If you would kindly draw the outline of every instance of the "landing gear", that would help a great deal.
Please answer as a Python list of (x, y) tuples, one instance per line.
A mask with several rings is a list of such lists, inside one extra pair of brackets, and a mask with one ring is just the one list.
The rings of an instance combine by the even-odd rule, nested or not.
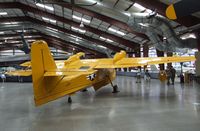
[(82, 90), (82, 92), (84, 92), (88, 91), (86, 87), (85, 89)]
[(70, 96), (68, 98), (68, 103), (70, 103), (71, 105), (72, 101), (72, 100)]
[(117, 85), (113, 85), (112, 81), (109, 76), (107, 76), (110, 82), (112, 87), (113, 87), (113, 92), (111, 93), (118, 93), (119, 92), (118, 87)]
[[(113, 87), (113, 92), (111, 93), (118, 93), (119, 92), (118, 87), (119, 86), (115, 85), (111, 87)], [(111, 83), (111, 85), (112, 85), (112, 84)]]

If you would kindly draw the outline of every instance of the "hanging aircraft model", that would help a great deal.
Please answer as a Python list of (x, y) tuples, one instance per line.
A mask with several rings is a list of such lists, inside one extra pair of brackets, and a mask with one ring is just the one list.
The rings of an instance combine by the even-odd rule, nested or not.
[[(16, 48), (24, 52), (26, 54), (13, 56), (8, 56), (0, 57), (0, 66), (6, 66), (15, 65), (21, 63), (25, 61), (30, 61), (31, 59), (30, 54), (30, 50), (31, 50), (28, 42), (25, 40), (24, 35), (24, 30), (21, 30), (23, 31), (19, 33), (19, 34), (21, 38), (22, 45)], [(53, 58), (56, 60), (64, 60), (68, 58), (69, 56), (69, 54), (63, 53), (62, 54), (57, 52), (50, 52), (53, 53)]]
[(169, 5), (166, 10), (166, 16), (170, 19), (174, 20), (185, 16), (191, 15), (193, 13), (200, 11), (200, 1), (196, 0), (184, 0), (180, 1), (174, 4)]
[(66, 61), (54, 61), (47, 44), (45, 41), (36, 41), (32, 43), (31, 50), (31, 62), (27, 62), (22, 64), (22, 66), (32, 67), (30, 70), (23, 70), (7, 73), (11, 75), (26, 76), (32, 75), (35, 105), (38, 106), (54, 100), (64, 96), (68, 95), (68, 102), (70, 103), (72, 102), (71, 95), (92, 85), (94, 89), (97, 90), (106, 85), (111, 83), (113, 89), (113, 93), (118, 92), (117, 85), (113, 85), (112, 82), (116, 77), (116, 73), (115, 68), (137, 67), (140, 66), (157, 64), (164, 63), (179, 62), (194, 61), (196, 57), (189, 56), (191, 57), (166, 57), (144, 58), (126, 58), (126, 51), (121, 51), (120, 53), (116, 53), (113, 58), (91, 59), (81, 59), (79, 58), (85, 54), (81, 52), (69, 57)]

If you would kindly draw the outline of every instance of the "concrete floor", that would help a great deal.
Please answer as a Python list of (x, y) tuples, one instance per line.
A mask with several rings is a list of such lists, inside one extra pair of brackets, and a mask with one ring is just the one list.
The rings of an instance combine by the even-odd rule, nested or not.
[(157, 80), (152, 80), (150, 84), (143, 81), (140, 85), (135, 83), (135, 78), (119, 76), (116, 80), (116, 82), (120, 88), (120, 93), (116, 94), (111, 93), (112, 90), (109, 85), (96, 92), (91, 88), (86, 92), (80, 92), (72, 97), (73, 101), (71, 105), (67, 103), (67, 97), (65, 97), (37, 108), (35, 107), (33, 102), (32, 87), (31, 83), (5, 83), (3, 86), (0, 82), (0, 131), (65, 131), (63, 130), (72, 131), (200, 131), (200, 85), (194, 83), (181, 85), (176, 81), (175, 86), (162, 84)]

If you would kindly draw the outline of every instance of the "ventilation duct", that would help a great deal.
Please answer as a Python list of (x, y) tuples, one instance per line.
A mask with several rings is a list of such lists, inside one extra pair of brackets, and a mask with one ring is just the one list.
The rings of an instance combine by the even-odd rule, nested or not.
[[(159, 50), (161, 51), (172, 52), (183, 52), (187, 51), (187, 48), (194, 49), (192, 48), (197, 48), (197, 40), (192, 38), (187, 38), (189, 39), (182, 40), (178, 37), (177, 37), (175, 32), (174, 32), (173, 28), (170, 24), (170, 21), (164, 17), (155, 13), (150, 13), (152, 14), (146, 13), (133, 13), (129, 18), (127, 24), (134, 30), (138, 32), (146, 34), (149, 38), (154, 46)], [(163, 41), (160, 36), (165, 39)]]

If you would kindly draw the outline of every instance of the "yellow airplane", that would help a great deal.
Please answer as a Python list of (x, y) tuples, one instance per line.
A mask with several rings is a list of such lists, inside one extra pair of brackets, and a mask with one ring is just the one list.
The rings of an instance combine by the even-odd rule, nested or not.
[(81, 60), (80, 57), (84, 55), (84, 53), (78, 53), (70, 57), (64, 61), (54, 61), (50, 51), (46, 42), (41, 40), (36, 42), (32, 43), (31, 50), (31, 62), (26, 62), (21, 65), (33, 68), (30, 70), (23, 70), (7, 73), (11, 75), (23, 76), (27, 76), (32, 75), (34, 94), (35, 105), (38, 106), (54, 100), (64, 96), (68, 95), (68, 102), (71, 103), (72, 101), (70, 96), (78, 91), (85, 89), (87, 87), (92, 86), (96, 90), (97, 90), (106, 85), (111, 83), (113, 89), (113, 93), (118, 92), (116, 84), (115, 87), (112, 83), (116, 76), (115, 68), (135, 67), (140, 66), (148, 65), (165, 63), (178, 62), (195, 61), (195, 57), (166, 57), (144, 58), (126, 58), (126, 52), (124, 51), (115, 54), (114, 58), (92, 59), (85, 59)]

